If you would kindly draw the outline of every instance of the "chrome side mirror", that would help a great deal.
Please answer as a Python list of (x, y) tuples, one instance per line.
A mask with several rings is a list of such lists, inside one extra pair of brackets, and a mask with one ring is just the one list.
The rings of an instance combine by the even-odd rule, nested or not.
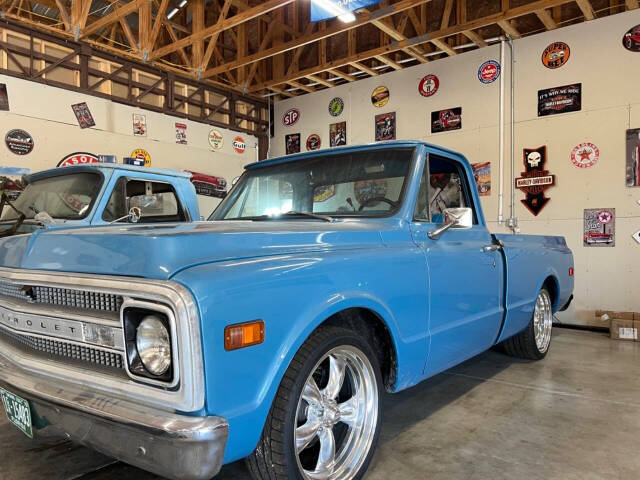
[(449, 208), (444, 210), (444, 223), (443, 225), (428, 233), (429, 238), (436, 240), (446, 231), (452, 228), (461, 229), (467, 229), (472, 227), (473, 223), (473, 212), (471, 208), (462, 207), (464, 208)]
[(140, 208), (138, 207), (131, 207), (129, 211), (128, 218), (131, 223), (136, 223), (139, 221), (142, 216), (142, 212)]
[(240, 176), (236, 176), (236, 177), (232, 179), (232, 186), (236, 186), (235, 185), (238, 181), (240, 178)]

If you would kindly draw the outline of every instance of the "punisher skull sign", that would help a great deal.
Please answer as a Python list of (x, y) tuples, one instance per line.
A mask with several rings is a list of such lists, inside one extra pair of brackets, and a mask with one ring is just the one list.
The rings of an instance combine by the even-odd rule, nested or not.
[(527, 162), (530, 166), (532, 168), (538, 168), (539, 165), (541, 161), (542, 157), (540, 152), (536, 150), (530, 152), (527, 156)]
[(542, 146), (535, 149), (523, 149), (523, 161), (526, 171), (522, 173), (522, 177), (516, 178), (516, 188), (520, 189), (526, 194), (526, 198), (520, 202), (532, 213), (537, 216), (550, 199), (544, 196), (544, 192), (549, 188), (555, 184), (555, 175), (550, 175), (548, 170), (544, 169), (546, 161), (546, 146)]

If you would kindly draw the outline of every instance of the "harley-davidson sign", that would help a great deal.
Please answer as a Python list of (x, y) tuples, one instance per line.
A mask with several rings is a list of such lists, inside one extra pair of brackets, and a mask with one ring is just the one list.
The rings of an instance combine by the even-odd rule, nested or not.
[(570, 85), (541, 90), (538, 91), (538, 116), (544, 116), (577, 111), (581, 111), (581, 83)]
[(547, 158), (546, 146), (542, 146), (535, 149), (523, 149), (523, 161), (526, 171), (521, 173), (521, 177), (515, 179), (515, 187), (521, 190), (526, 194), (526, 198), (520, 202), (534, 215), (537, 216), (550, 199), (544, 196), (544, 192), (550, 187), (555, 185), (555, 175), (549, 174), (549, 171), (544, 169)]

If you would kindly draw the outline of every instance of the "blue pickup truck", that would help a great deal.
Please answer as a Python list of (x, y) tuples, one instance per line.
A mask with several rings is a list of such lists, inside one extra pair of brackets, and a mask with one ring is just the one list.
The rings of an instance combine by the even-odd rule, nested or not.
[(53, 228), (106, 225), (130, 220), (129, 209), (137, 208), (140, 215), (135, 219), (137, 223), (183, 222), (200, 220), (200, 212), (195, 188), (191, 181), (193, 173), (109, 163), (96, 163), (45, 170), (26, 176), (27, 185), (22, 192), (11, 191), (7, 198), (19, 195), (12, 203), (4, 204), (0, 212), (0, 237), (15, 233), (26, 233), (43, 228)]
[(487, 229), (469, 163), (461, 154), (422, 142), (401, 141), (312, 152), (251, 164), (207, 222), (111, 226), (44, 231), (37, 235), (16, 235), (0, 240), (0, 390), (9, 419), (27, 435), (62, 435), (114, 457), (172, 479), (208, 479), (225, 464), (245, 457), (254, 479), (361, 479), (371, 460), (379, 434), (381, 392), (398, 392), (499, 344), (510, 355), (535, 360), (545, 357), (551, 342), (552, 314), (572, 301), (574, 259), (563, 237), (493, 234)]

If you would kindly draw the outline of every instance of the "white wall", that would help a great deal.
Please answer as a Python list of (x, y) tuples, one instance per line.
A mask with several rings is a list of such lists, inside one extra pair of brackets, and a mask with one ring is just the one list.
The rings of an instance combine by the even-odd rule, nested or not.
[[(559, 315), (562, 321), (600, 325), (594, 319), (594, 309), (605, 309), (640, 312), (640, 298), (637, 285), (640, 272), (640, 246), (630, 236), (640, 228), (640, 188), (625, 187), (625, 129), (640, 128), (640, 53), (629, 52), (622, 47), (621, 40), (625, 32), (640, 22), (640, 9), (564, 28), (515, 41), (515, 172), (518, 177), (523, 170), (522, 149), (547, 145), (548, 159), (547, 167), (556, 177), (556, 185), (545, 193), (552, 199), (536, 218), (519, 202), (525, 195), (517, 189), (515, 209), (522, 233), (561, 235), (566, 237), (575, 257), (576, 277), (575, 300), (570, 310)], [(300, 132), (303, 152), (306, 138), (313, 133), (321, 135), (323, 149), (329, 145), (329, 123), (346, 120), (348, 145), (374, 142), (374, 115), (387, 112), (397, 111), (397, 138), (426, 140), (461, 152), (472, 162), (492, 162), (492, 195), (481, 198), (485, 215), (493, 232), (507, 230), (498, 224), (498, 168), (499, 80), (486, 86), (477, 80), (477, 69), (486, 60), (499, 60), (499, 46), (491, 46), (444, 59), (279, 102), (275, 106), (275, 132), (270, 151), (272, 156), (284, 155), (284, 134)], [(583, 208), (616, 208), (616, 246), (612, 248), (591, 248), (582, 246)], [(547, 117), (537, 117), (537, 90), (582, 82), (582, 111)], [(463, 107), (462, 130), (430, 135), (429, 123), (431, 111), (459, 106)], [(553, 41), (565, 41), (571, 48), (570, 60), (562, 67), (551, 71), (541, 64), (541, 52)], [(600, 148), (600, 161), (592, 168), (578, 169), (569, 160), (572, 147), (587, 140)], [(418, 95), (418, 81), (430, 72), (440, 79), (440, 90), (429, 99)], [(505, 217), (509, 216), (510, 179), (509, 128), (507, 124), (505, 143)], [(374, 108), (369, 98), (373, 89), (381, 84), (390, 88), (390, 102), (383, 108)], [(345, 110), (339, 118), (328, 114), (328, 102), (338, 95), (345, 100)], [(283, 127), (282, 114), (292, 106), (300, 110), (301, 118), (293, 127)], [(503, 69), (508, 94), (510, 72), (507, 64)], [(510, 118), (508, 99), (506, 121)]]
[[(150, 153), (152, 167), (194, 171), (226, 178), (230, 186), (233, 178), (241, 174), (244, 166), (257, 160), (257, 137), (125, 105), (99, 98), (2, 75), (0, 75), (0, 83), (6, 83), (9, 97), (10, 111), (0, 111), (0, 129), (2, 144), (7, 131), (16, 128), (26, 130), (34, 138), (35, 146), (30, 154), (23, 156), (15, 155), (5, 145), (0, 145), (0, 166), (29, 168), (32, 172), (55, 167), (64, 156), (77, 151), (116, 155), (119, 163), (137, 148), (143, 148)], [(86, 101), (95, 121), (96, 127), (85, 129), (79, 127), (70, 105)], [(147, 137), (134, 137), (132, 127), (132, 113), (146, 114), (147, 123)], [(209, 131), (214, 128), (224, 135), (224, 144), (221, 150), (215, 151), (210, 147), (208, 140)], [(186, 124), (188, 145), (175, 144), (175, 122)], [(207, 216), (220, 200), (209, 197), (200, 197), (201, 214)], [(231, 145), (236, 136), (243, 137), (247, 146), (243, 154), (236, 153)]]

